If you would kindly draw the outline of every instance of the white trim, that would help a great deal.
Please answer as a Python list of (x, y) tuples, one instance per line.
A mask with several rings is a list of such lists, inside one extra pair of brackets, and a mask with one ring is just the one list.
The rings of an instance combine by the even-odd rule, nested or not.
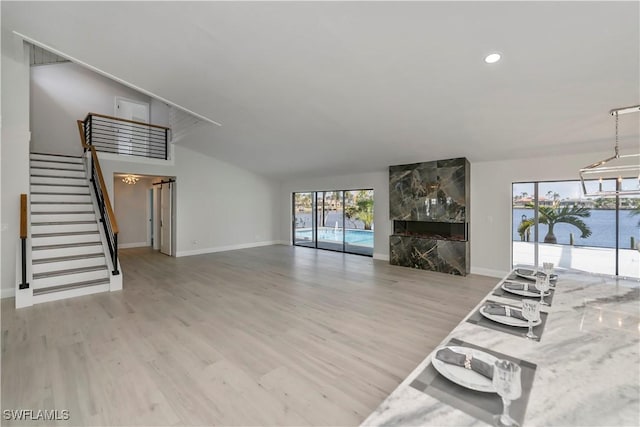
[(374, 251), (373, 255), (373, 259), (381, 260), (386, 261), (390, 261), (390, 257), (388, 254), (376, 253)]
[(502, 271), (477, 267), (473, 267), (472, 265), (470, 273), (480, 275), (498, 278), (502, 278), (509, 274), (509, 272), (507, 271)]
[(170, 150), (171, 158), (167, 160), (161, 159), (156, 159), (148, 158), (137, 156), (123, 155), (111, 153), (106, 153), (98, 151), (97, 153), (99, 160), (103, 160), (125, 162), (135, 163), (142, 164), (164, 166), (174, 166), (175, 164), (173, 157), (173, 146)]
[(136, 243), (132, 243), (118, 244), (118, 249), (124, 249), (142, 247), (146, 247), (151, 245), (146, 242), (134, 242)]
[(186, 251), (177, 251), (176, 257), (180, 257), (196, 255), (212, 253), (228, 251), (258, 247), (269, 246), (278, 244), (282, 244), (281, 241), (277, 241), (272, 241), (257, 242), (242, 244), (225, 246), (199, 249)]
[(139, 92), (163, 102), (207, 122), (218, 126), (222, 126), (222, 124), (192, 111), (155, 94), (130, 83), (126, 81), (86, 63), (77, 59), (41, 42), (13, 30), (13, 34), (34, 45), (40, 47), (57, 55), (73, 62), (101, 75)]
[(12, 288), (4, 288), (0, 289), (0, 297), (1, 299), (15, 297), (15, 291), (16, 293), (15, 287), (10, 287)]

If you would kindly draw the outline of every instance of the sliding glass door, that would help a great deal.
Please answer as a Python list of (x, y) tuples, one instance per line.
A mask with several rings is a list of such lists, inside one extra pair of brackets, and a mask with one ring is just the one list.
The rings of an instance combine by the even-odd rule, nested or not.
[[(513, 265), (540, 265), (547, 261), (554, 262), (557, 266), (595, 273), (633, 277), (640, 277), (640, 253), (637, 245), (640, 227), (640, 200), (637, 196), (604, 198), (584, 197), (579, 181), (514, 183), (512, 215), (513, 242), (512, 247)], [(590, 182), (586, 186), (615, 191), (616, 179)]]
[(364, 190), (338, 190), (297, 193), (293, 193), (293, 241), (294, 245), (373, 256), (373, 189)]
[(315, 242), (316, 238), (314, 230), (314, 217), (313, 212), (314, 202), (313, 198), (315, 193), (307, 192), (309, 193), (294, 193), (293, 204), (293, 214), (294, 230), (293, 234), (294, 244), (302, 246), (315, 247)]

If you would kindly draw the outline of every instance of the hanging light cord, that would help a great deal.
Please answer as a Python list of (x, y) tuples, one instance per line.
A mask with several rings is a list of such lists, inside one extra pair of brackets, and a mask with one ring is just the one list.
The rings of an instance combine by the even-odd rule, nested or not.
[(618, 145), (619, 139), (619, 134), (618, 127), (619, 115), (617, 111), (615, 113), (615, 149), (614, 147), (615, 153), (615, 157), (619, 159), (619, 143)]

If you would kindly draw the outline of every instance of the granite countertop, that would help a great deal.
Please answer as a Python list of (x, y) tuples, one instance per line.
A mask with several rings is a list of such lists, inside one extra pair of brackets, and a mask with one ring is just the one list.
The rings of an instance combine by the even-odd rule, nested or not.
[[(640, 283), (636, 281), (602, 277), (572, 271), (558, 271), (559, 277), (551, 307), (543, 307), (542, 311), (548, 313), (540, 343), (465, 321), (488, 299), (506, 304), (519, 305), (517, 301), (489, 293), (449, 335), (441, 345), (456, 339), (537, 364), (524, 417), (524, 425), (541, 426), (640, 426)], [(477, 426), (484, 426), (489, 424), (411, 386), (412, 382), (431, 364), (432, 352), (416, 368), (380, 405), (361, 425), (366, 426)], [(502, 286), (503, 278), (496, 287)]]

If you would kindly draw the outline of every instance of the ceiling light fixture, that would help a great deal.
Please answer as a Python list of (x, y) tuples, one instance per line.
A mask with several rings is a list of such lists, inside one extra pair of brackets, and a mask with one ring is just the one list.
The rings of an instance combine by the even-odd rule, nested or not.
[(498, 62), (501, 58), (501, 54), (496, 52), (488, 55), (484, 58), (485, 63), (490, 64), (492, 64)]
[(583, 191), (585, 196), (600, 197), (608, 197), (634, 195), (640, 195), (640, 153), (624, 155), (619, 155), (619, 138), (618, 123), (620, 114), (626, 114), (636, 112), (640, 112), (640, 105), (620, 108), (611, 110), (609, 113), (615, 117), (615, 140), (614, 155), (606, 159), (602, 160), (580, 169), (579, 173)]
[(136, 184), (139, 180), (139, 178), (133, 175), (126, 175), (126, 176), (122, 178), (122, 181), (127, 184), (131, 185), (132, 184)]

